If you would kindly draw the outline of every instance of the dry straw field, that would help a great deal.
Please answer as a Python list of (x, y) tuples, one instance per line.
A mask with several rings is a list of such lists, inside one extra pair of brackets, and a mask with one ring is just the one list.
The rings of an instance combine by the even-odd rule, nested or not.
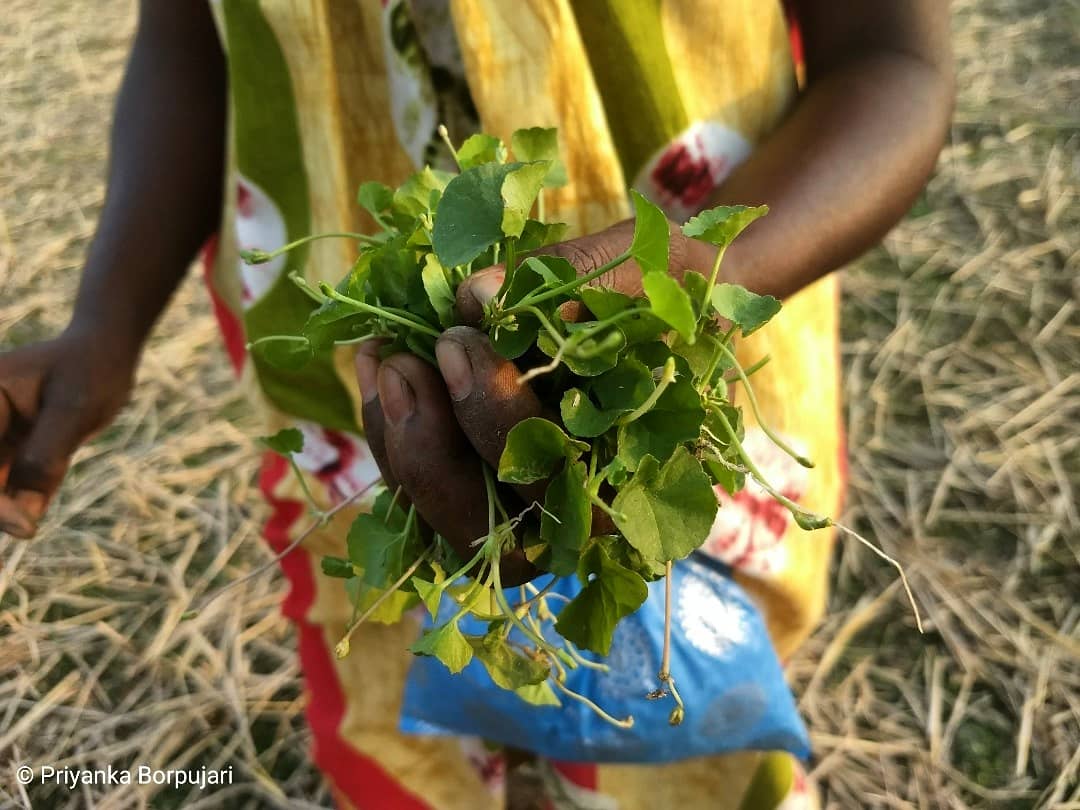
[[(847, 516), (904, 562), (930, 622), (920, 638), (891, 569), (854, 544), (838, 552), (831, 613), (790, 671), (818, 751), (812, 768), (829, 808), (1080, 808), (1080, 152), (1080, 1), (953, 0), (961, 93), (951, 139), (925, 196), (885, 245), (845, 274), (844, 365), (852, 475)], [(291, 633), (278, 615), (281, 580), (270, 576), (234, 592), (196, 622), (179, 624), (180, 614), (207, 592), (243, 574), (268, 556), (258, 539), (262, 509), (255, 491), (251, 417), (235, 392), (198, 279), (183, 288), (145, 355), (136, 397), (115, 426), (82, 452), (38, 542), (29, 545), (0, 538), (0, 807), (258, 807), (329, 806), (329, 796), (305, 756), (306, 738)], [(54, 0), (7, 0), (0, 24), (0, 343), (11, 347), (55, 333), (65, 323), (84, 250), (101, 205), (106, 125), (133, 20), (133, 0), (99, 0), (92, 5)], [(238, 782), (226, 795), (119, 789), (17, 788), (15, 764), (68, 766), (234, 766)]]

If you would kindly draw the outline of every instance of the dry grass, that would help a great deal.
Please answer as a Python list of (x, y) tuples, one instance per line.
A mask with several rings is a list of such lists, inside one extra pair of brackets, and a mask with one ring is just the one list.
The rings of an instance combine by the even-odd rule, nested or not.
[[(890, 569), (854, 545), (841, 549), (830, 616), (791, 670), (819, 752), (814, 768), (830, 807), (1080, 807), (1080, 385), (1080, 4), (1075, 0), (954, 0), (961, 95), (951, 144), (925, 197), (885, 246), (846, 275), (845, 362), (852, 472), (849, 517), (905, 562), (929, 619), (929, 633), (919, 638)], [(307, 740), (291, 634), (277, 612), (281, 583), (266, 578), (229, 595), (198, 621), (177, 626), (180, 614), (202, 594), (265, 560), (246, 411), (235, 395), (199, 283), (186, 284), (147, 352), (136, 397), (114, 428), (82, 453), (37, 545), (0, 540), (0, 805), (24, 806), (29, 798), (14, 785), (12, 762), (89, 767), (141, 763), (178, 767), (234, 765), (238, 784), (230, 795), (214, 794), (202, 806), (269, 807), (329, 804), (325, 789), (304, 756)], [(101, 203), (105, 124), (131, 26), (132, 0), (100, 0), (89, 14), (83, 4), (13, 0), (0, 20), (0, 331), (7, 346), (46, 336), (64, 324), (83, 251)], [(34, 787), (34, 807), (200, 806), (177, 792), (98, 788), (80, 792)]]

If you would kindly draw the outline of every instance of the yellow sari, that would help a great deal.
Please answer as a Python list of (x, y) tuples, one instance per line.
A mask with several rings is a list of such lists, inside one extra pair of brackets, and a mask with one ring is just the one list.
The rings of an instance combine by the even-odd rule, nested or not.
[[(405, 48), (401, 0), (213, 0), (229, 55), (233, 105), (232, 172), (223, 231), (207, 262), (211, 292), (238, 372), (266, 413), (270, 430), (298, 424), (307, 439), (302, 462), (311, 491), (329, 506), (378, 477), (362, 438), (359, 400), (347, 349), (303, 377), (279, 377), (244, 354), (243, 343), (296, 317), (284, 277), (290, 270), (335, 283), (351, 262), (348, 245), (327, 239), (279, 264), (244, 269), (237, 259), (237, 247), (270, 247), (305, 233), (351, 230), (372, 225), (354, 203), (355, 189), (366, 179), (397, 185), (426, 156), (438, 105), (428, 70), (438, 57), (459, 65), (481, 129), (504, 138), (521, 126), (557, 126), (570, 183), (547, 197), (547, 218), (568, 223), (571, 236), (596, 231), (628, 216), (627, 187), (633, 185), (679, 219), (704, 206), (709, 191), (783, 120), (797, 90), (786, 22), (779, 0), (414, 0), (405, 12), (428, 16)], [(367, 625), (353, 638), (353, 655), (338, 661), (331, 652), (353, 612), (340, 581), (321, 574), (319, 556), (344, 553), (344, 515), (282, 563), (292, 587), (284, 612), (297, 623), (316, 757), (343, 807), (501, 808), (503, 760), (474, 741), (404, 736), (397, 731), (397, 714), (416, 624)], [(843, 476), (838, 375), (838, 282), (827, 277), (787, 300), (782, 315), (738, 347), (744, 364), (769, 353), (773, 361), (754, 375), (763, 417), (818, 463), (809, 476), (769, 457), (766, 443), (759, 442), (760, 463), (770, 464), (782, 490), (813, 511), (834, 515), (840, 506)], [(642, 808), (798, 808), (815, 806), (798, 767), (786, 754), (748, 753), (659, 766), (543, 764), (546, 797), (553, 807)], [(783, 516), (762, 520), (764, 497), (750, 490), (725, 504), (705, 550), (727, 563), (759, 604), (780, 658), (785, 660), (817, 623), (824, 608), (831, 535), (802, 531)], [(266, 537), (281, 548), (304, 526), (300, 484), (278, 460), (268, 459), (261, 483), (275, 510)], [(441, 14), (460, 51), (449, 56), (429, 37)]]

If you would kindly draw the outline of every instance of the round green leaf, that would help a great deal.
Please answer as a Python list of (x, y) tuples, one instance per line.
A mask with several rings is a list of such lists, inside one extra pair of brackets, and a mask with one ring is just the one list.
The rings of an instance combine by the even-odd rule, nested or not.
[(682, 559), (699, 547), (705, 541), (716, 517), (717, 499), (711, 483), (698, 460), (684, 447), (679, 447), (662, 467), (651, 455), (642, 459), (633, 478), (619, 492), (613, 502), (614, 509), (620, 517), (615, 522), (629, 543), (649, 559), (661, 562)]

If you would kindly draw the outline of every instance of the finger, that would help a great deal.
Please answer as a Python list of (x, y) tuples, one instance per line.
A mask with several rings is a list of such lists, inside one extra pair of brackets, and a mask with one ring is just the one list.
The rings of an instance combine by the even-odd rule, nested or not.
[(52, 495), (59, 486), (69, 466), (71, 457), (79, 446), (91, 433), (90, 427), (85, 424), (85, 416), (79, 408), (58, 404), (46, 404), (36, 417), (28, 434), (17, 448), (11, 464), (6, 491), (34, 522), (40, 519)]
[(27, 376), (17, 363), (12, 364), (10, 356), (0, 356), (0, 465), (9, 464), (14, 458), (17, 447), (21, 444), (29, 430), (31, 422), (26, 415), (35, 413), (41, 398), (41, 390), (40, 381)]
[[(36, 494), (16, 493), (8, 489), (12, 466), (25, 425), (8, 391), (0, 387), (0, 532), (23, 539), (29, 539), (36, 533), (37, 519), (28, 512), (27, 506), (34, 507), (34, 512), (44, 511), (43, 507), (26, 503), (28, 498), (33, 499)], [(19, 370), (4, 366), (2, 370), (9, 383)], [(31, 392), (36, 399), (36, 385)]]
[(379, 339), (364, 342), (359, 347), (354, 361), (362, 402), (362, 418), (365, 438), (380, 470), (385, 486), (394, 491), (397, 487), (386, 452), (385, 443), (385, 418), (378, 395), (377, 381), (381, 360), (379, 353), (386, 340)]
[(53, 496), (69, 467), (71, 456), (91, 432), (83, 424), (82, 414), (77, 409), (54, 405), (45, 407), (37, 416), (26, 438), (17, 448), (8, 471), (4, 497), (0, 503), (0, 521), (9, 533), (24, 538), (32, 537)]
[[(566, 260), (582, 275), (593, 272), (620, 255), (629, 247), (633, 233), (633, 222), (618, 224), (600, 232), (539, 249), (533, 254), (558, 257)], [(505, 268), (500, 264), (470, 275), (458, 288), (456, 302), (459, 315), (467, 325), (480, 325), (485, 305), (498, 293), (505, 275)], [(640, 272), (635, 262), (629, 261), (597, 279), (592, 283), (613, 288), (631, 295), (641, 294)], [(565, 320), (575, 320), (581, 316), (580, 307), (572, 301), (562, 314)]]
[(13, 433), (14, 427), (13, 423), (14, 417), (13, 407), (5, 391), (0, 387), (0, 488), (3, 488), (6, 481), (7, 466), (14, 454), (15, 444)]
[[(457, 423), (446, 388), (438, 372), (424, 361), (412, 355), (398, 354), (382, 363), (378, 376), (378, 389), (385, 419), (385, 446), (393, 474), (426, 522), (449, 542), (459, 556), (466, 560), (476, 554), (475, 541), (486, 536), (489, 530), (488, 504), (482, 462)], [(501, 569), (508, 583), (524, 581), (536, 574), (519, 550), (505, 558)]]
[(11, 427), (13, 412), (12, 406), (7, 394), (1, 387), (0, 390), (0, 442), (7, 436)]
[(484, 307), (499, 292), (505, 277), (505, 267), (500, 264), (474, 273), (466, 278), (457, 288), (455, 304), (459, 316), (467, 325), (479, 326), (484, 314)]
[[(593, 272), (628, 251), (633, 238), (634, 226), (633, 220), (625, 220), (602, 231), (533, 251), (534, 255), (549, 255), (565, 259), (582, 275)], [(504, 268), (497, 266), (472, 275), (459, 285), (457, 300), (458, 311), (465, 323), (473, 325), (479, 324), (483, 314), (483, 307), (498, 292), (505, 274)], [(685, 237), (675, 223), (669, 223), (670, 232), (669, 251), (669, 271), (680, 281), (688, 268), (706, 273), (715, 258), (715, 248), (705, 243)], [(643, 292), (640, 267), (632, 260), (628, 260), (596, 279), (590, 284), (607, 287), (633, 297), (639, 297)], [(578, 302), (568, 302), (560, 313), (565, 321), (584, 320), (588, 314)]]
[(21, 507), (17, 504), (13, 498), (7, 495), (0, 494), (0, 533), (5, 533), (17, 538), (26, 539), (33, 537), (37, 529), (37, 522), (30, 519)]
[[(448, 390), (457, 422), (474, 449), (492, 467), (497, 469), (510, 430), (522, 420), (543, 415), (543, 407), (529, 385), (519, 385), (520, 371), (513, 363), (497, 354), (484, 333), (468, 327), (455, 327), (445, 331), (435, 346), (440, 369)], [(545, 484), (539, 483), (517, 488), (528, 504), (537, 499), (542, 503)]]

